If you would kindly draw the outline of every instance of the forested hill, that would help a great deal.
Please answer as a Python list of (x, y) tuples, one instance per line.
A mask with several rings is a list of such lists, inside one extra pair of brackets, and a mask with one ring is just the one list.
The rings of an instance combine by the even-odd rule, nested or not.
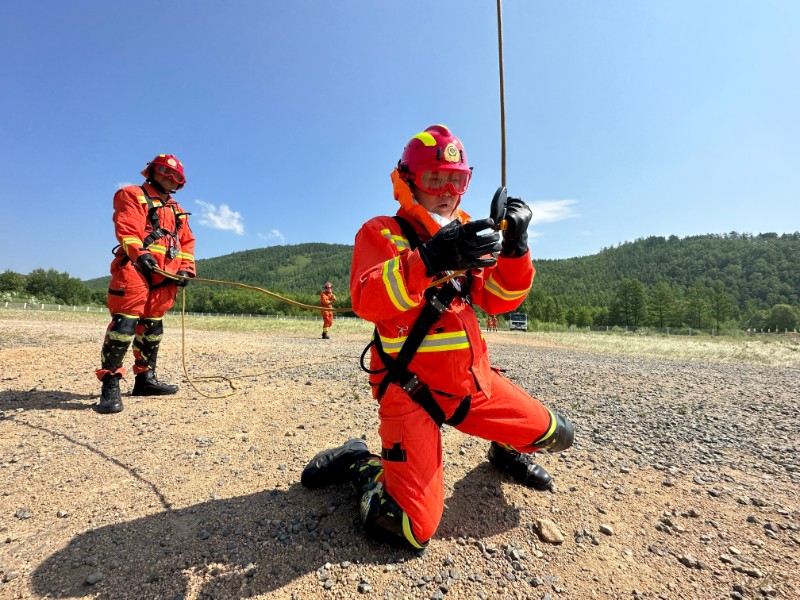
[[(318, 305), (320, 292), (327, 281), (332, 283), (339, 307), (349, 305), (349, 276), (353, 247), (349, 245), (318, 243), (307, 243), (296, 245), (271, 246), (259, 249), (238, 252), (197, 262), (197, 274), (203, 278), (244, 284), (265, 289), (304, 303)], [(190, 310), (209, 312), (279, 312), (302, 313), (303, 309), (295, 309), (256, 292), (250, 292), (231, 286), (203, 283), (192, 283), (187, 301)], [(103, 290), (107, 288), (110, 276), (84, 282), (93, 289)]]
[(344, 294), (349, 287), (349, 277), (353, 246), (318, 243), (306, 243), (298, 245), (273, 246), (261, 249), (239, 252), (211, 259), (199, 260), (197, 266), (198, 274), (204, 278), (234, 281), (259, 286), (279, 293), (292, 294), (300, 292), (319, 293), (326, 281), (330, 281), (336, 291)]
[[(533, 318), (541, 321), (610, 324), (710, 322), (708, 314), (715, 305), (719, 321), (721, 302), (725, 303), (723, 320), (747, 320), (748, 311), (768, 311), (777, 305), (791, 305), (800, 316), (800, 233), (779, 235), (770, 233), (755, 235), (731, 233), (680, 238), (651, 237), (604, 249), (595, 255), (561, 260), (537, 260), (534, 243), (533, 255), (537, 273), (532, 292), (521, 308)], [(305, 303), (317, 304), (320, 290), (326, 281), (331, 281), (338, 298), (337, 306), (350, 306), (349, 275), (353, 246), (306, 242), (298, 245), (275, 246), (197, 261), (200, 277), (247, 284), (263, 288)], [(302, 312), (263, 295), (229, 286), (196, 283), (191, 285), (187, 300), (190, 310), (208, 312)], [(84, 282), (98, 292), (106, 290), (108, 277)], [(661, 311), (657, 319), (648, 313), (654, 310)], [(670, 309), (671, 317), (665, 321), (665, 309)]]
[(698, 285), (708, 287), (719, 280), (741, 309), (749, 300), (759, 308), (766, 308), (776, 304), (800, 305), (800, 233), (779, 235), (772, 233), (753, 235), (731, 233), (722, 235), (708, 235), (679, 238), (650, 237), (604, 249), (596, 255), (560, 260), (533, 260), (538, 272), (533, 289), (543, 295), (555, 297), (565, 306), (611, 306), (620, 282), (626, 279), (636, 279), (649, 289), (662, 281), (674, 288), (686, 290)]

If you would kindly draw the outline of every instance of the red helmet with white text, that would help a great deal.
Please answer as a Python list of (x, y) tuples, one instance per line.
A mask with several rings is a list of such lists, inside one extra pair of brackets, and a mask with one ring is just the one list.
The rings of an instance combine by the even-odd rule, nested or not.
[(181, 189), (185, 185), (186, 181), (183, 164), (177, 157), (171, 154), (159, 154), (152, 161), (148, 162), (146, 168), (140, 173), (148, 179), (151, 179), (152, 172), (154, 171), (159, 175), (167, 178), (177, 185), (176, 191)]
[(408, 183), (412, 183), (427, 193), (441, 194), (449, 189), (458, 196), (464, 195), (468, 187), (472, 172), (472, 168), (468, 166), (466, 154), (460, 140), (444, 125), (433, 125), (416, 135), (406, 144), (398, 165), (398, 170), (402, 178)]

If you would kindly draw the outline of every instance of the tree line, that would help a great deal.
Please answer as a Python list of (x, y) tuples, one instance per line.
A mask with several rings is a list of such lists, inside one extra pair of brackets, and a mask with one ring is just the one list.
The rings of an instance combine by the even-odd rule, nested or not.
[[(592, 256), (558, 260), (535, 260), (536, 273), (533, 288), (520, 309), (534, 322), (584, 326), (723, 328), (800, 329), (800, 233), (751, 235), (734, 233), (687, 237), (650, 237), (607, 248)], [(349, 279), (353, 245), (310, 243), (250, 250), (198, 261), (197, 271), (202, 278), (241, 283), (263, 288), (305, 304), (317, 305), (323, 284), (331, 280), (341, 308), (350, 306)], [(109, 277), (83, 281), (52, 270), (37, 269), (26, 276), (10, 271), (0, 274), (0, 294), (7, 299), (26, 296), (44, 302), (67, 304), (104, 304)], [(304, 310), (260, 293), (217, 284), (194, 282), (187, 289), (187, 311), (208, 313), (307, 314)]]

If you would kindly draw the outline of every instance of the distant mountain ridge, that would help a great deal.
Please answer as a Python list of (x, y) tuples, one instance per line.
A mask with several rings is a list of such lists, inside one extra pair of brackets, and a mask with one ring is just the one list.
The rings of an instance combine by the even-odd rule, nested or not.
[[(741, 309), (749, 302), (760, 309), (781, 303), (800, 306), (800, 233), (778, 235), (773, 233), (753, 235), (734, 233), (667, 238), (654, 236), (606, 248), (591, 256), (553, 260), (537, 260), (535, 242), (532, 251), (537, 272), (533, 287), (534, 297), (553, 297), (564, 307), (585, 306), (608, 306), (613, 302), (615, 291), (623, 280), (634, 279), (649, 287), (661, 282), (683, 289), (721, 281)], [(237, 282), (264, 288), (274, 292), (313, 301), (326, 281), (331, 281), (341, 304), (349, 302), (349, 279), (353, 245), (305, 243), (294, 245), (271, 246), (198, 261), (198, 274), (204, 278)], [(92, 289), (106, 288), (109, 277), (84, 282)]]
[(635, 279), (650, 287), (662, 281), (678, 288), (686, 289), (698, 284), (705, 285), (720, 280), (742, 309), (748, 300), (761, 308), (781, 303), (800, 305), (800, 233), (784, 234), (767, 233), (755, 235), (734, 233), (693, 236), (684, 238), (652, 236), (605, 249), (592, 256), (558, 260), (534, 260), (538, 280), (533, 287), (541, 286), (542, 294), (561, 298), (566, 306), (587, 305), (608, 306), (617, 286), (625, 279)]

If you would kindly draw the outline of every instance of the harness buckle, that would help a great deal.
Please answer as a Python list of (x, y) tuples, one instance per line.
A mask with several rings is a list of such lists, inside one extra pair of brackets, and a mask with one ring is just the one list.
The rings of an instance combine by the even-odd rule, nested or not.
[(437, 295), (433, 295), (429, 300), (429, 305), (433, 307), (439, 315), (446, 311), (448, 307), (438, 299)]
[(419, 379), (416, 374), (412, 374), (412, 376), (405, 384), (401, 385), (401, 388), (412, 397), (425, 385)]

